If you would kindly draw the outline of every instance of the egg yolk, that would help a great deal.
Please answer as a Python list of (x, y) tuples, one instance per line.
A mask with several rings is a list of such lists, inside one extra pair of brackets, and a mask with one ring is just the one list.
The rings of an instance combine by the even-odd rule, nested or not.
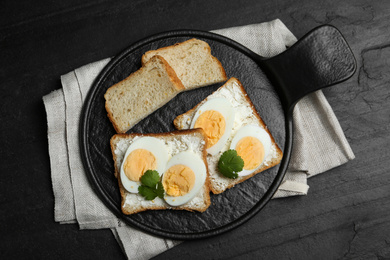
[(213, 110), (207, 110), (198, 117), (194, 125), (194, 128), (202, 128), (206, 135), (207, 139), (207, 147), (205, 148), (209, 148), (216, 144), (221, 137), (225, 131), (226, 123), (224, 118), (222, 114), (217, 111)]
[(244, 167), (242, 167), (246, 170), (252, 170), (258, 167), (262, 162), (264, 158), (265, 154), (264, 148), (263, 145), (257, 138), (248, 136), (243, 138), (237, 143), (236, 148), (237, 153), (244, 161)]
[(130, 153), (127, 158), (124, 165), (124, 172), (127, 177), (132, 181), (140, 181), (140, 179), (144, 173), (148, 170), (155, 170), (157, 167), (157, 161), (154, 155), (149, 151), (145, 149), (136, 149)]
[(164, 173), (163, 182), (163, 186), (168, 196), (181, 196), (186, 194), (193, 188), (195, 181), (195, 175), (191, 168), (184, 165), (179, 164), (171, 167)]

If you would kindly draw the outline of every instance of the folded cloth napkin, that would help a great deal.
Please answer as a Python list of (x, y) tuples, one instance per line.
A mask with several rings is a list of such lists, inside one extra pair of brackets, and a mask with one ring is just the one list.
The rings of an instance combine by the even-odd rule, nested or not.
[[(52, 182), (55, 201), (54, 209), (55, 215), (55, 221), (62, 223), (78, 223), (81, 229), (91, 229), (110, 228), (122, 249), (129, 259), (148, 259), (182, 242), (157, 237), (144, 233), (126, 225), (108, 210), (93, 191), (86, 177), (80, 157), (78, 138), (79, 119), (83, 101), (94, 80), (110, 59), (105, 59), (79, 68), (61, 77), (63, 88), (55, 91), (43, 97), (47, 114), (48, 128), (48, 137)], [(355, 157), (332, 110), (322, 92), (318, 91), (307, 96), (298, 102), (293, 114), (295, 131), (293, 138), (294, 146), (290, 163), (285, 178), (273, 198), (278, 198), (297, 195), (306, 195), (308, 191), (307, 178), (326, 171), (340, 165)], [(261, 56), (270, 57), (282, 52), (296, 42), (296, 38), (279, 19), (270, 22), (218, 30), (212, 32), (226, 36), (244, 45)]]

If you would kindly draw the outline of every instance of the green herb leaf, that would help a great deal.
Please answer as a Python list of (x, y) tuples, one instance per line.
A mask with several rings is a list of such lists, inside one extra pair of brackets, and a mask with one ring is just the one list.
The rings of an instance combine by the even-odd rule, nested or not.
[(226, 177), (230, 178), (235, 179), (238, 177), (238, 172), (242, 171), (242, 170), (244, 166), (244, 162), (242, 158), (238, 155), (236, 150), (232, 149), (225, 151), (221, 156), (218, 163), (218, 168), (221, 173)]
[(138, 187), (138, 191), (140, 195), (144, 196), (146, 200), (152, 200), (156, 198), (157, 197), (156, 190), (152, 188), (142, 185)]
[(141, 178), (141, 180), (140, 178), (142, 184), (148, 187), (153, 188), (155, 189), (158, 182), (159, 182), (160, 178), (160, 177), (159, 173), (155, 170), (147, 170)]
[(157, 186), (156, 193), (159, 198), (163, 198), (164, 194), (165, 189), (164, 191), (164, 189), (161, 181), (160, 180), (157, 184)]
[(164, 189), (162, 184), (160, 180), (160, 176), (158, 172), (155, 170), (147, 170), (141, 178), (140, 180), (142, 185), (140, 186), (139, 186), (138, 190), (139, 194), (143, 196), (147, 200), (152, 200), (156, 198), (158, 196), (159, 198), (163, 198), (164, 194)]

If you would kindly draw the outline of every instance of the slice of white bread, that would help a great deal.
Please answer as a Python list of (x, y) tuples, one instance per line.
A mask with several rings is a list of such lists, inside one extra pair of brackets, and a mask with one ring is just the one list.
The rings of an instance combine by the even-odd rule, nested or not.
[(155, 134), (141, 134), (137, 133), (127, 134), (117, 134), (112, 137), (110, 141), (111, 149), (113, 155), (115, 170), (115, 176), (117, 177), (121, 196), (121, 209), (124, 214), (132, 214), (147, 210), (154, 210), (171, 209), (204, 212), (210, 205), (210, 193), (208, 172), (205, 183), (199, 192), (192, 200), (181, 206), (174, 207), (167, 204), (164, 200), (157, 197), (151, 201), (145, 200), (141, 195), (129, 192), (123, 187), (119, 173), (121, 165), (123, 161), (127, 149), (133, 141), (142, 136), (151, 136), (162, 140), (168, 148), (169, 155), (172, 156), (184, 151), (192, 151), (203, 159), (207, 170), (206, 153), (206, 140), (202, 130), (200, 129), (195, 129), (193, 130), (186, 130)]
[[(207, 159), (210, 177), (210, 189), (214, 194), (218, 194), (250, 178), (256, 174), (274, 166), (280, 163), (283, 155), (281, 150), (278, 146), (267, 127), (258, 113), (239, 80), (235, 78), (231, 78), (222, 86), (193, 108), (185, 113), (175, 117), (174, 124), (177, 129), (189, 129), (190, 127), (193, 116), (199, 107), (210, 98), (221, 97), (225, 98), (230, 101), (236, 112), (232, 132), (224, 148), (219, 153), (214, 156), (208, 154)], [(224, 176), (219, 172), (217, 167), (219, 159), (222, 153), (227, 150), (234, 135), (242, 126), (250, 124), (259, 126), (267, 131), (271, 138), (271, 143), (272, 141), (270, 152), (258, 170), (246, 176), (242, 176), (235, 179), (230, 179)]]
[(108, 116), (114, 127), (117, 133), (124, 133), (144, 118), (168, 102), (181, 91), (185, 89), (173, 70), (163, 58), (159, 56), (155, 56), (138, 70), (123, 80), (109, 88), (104, 95), (106, 101), (105, 106)]
[(224, 69), (219, 60), (211, 54), (211, 49), (208, 43), (194, 38), (171, 46), (165, 47), (155, 50), (151, 50), (145, 53), (142, 57), (142, 63), (146, 64), (153, 56), (158, 55), (162, 56), (170, 65), (176, 73), (178, 77), (182, 82), (186, 90), (205, 86), (226, 81), (227, 77)]

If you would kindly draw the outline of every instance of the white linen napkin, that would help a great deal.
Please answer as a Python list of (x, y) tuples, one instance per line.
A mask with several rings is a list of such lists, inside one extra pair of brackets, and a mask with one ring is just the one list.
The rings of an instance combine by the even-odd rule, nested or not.
[[(144, 233), (126, 225), (108, 210), (93, 191), (87, 179), (81, 162), (78, 141), (78, 133), (79, 119), (83, 101), (94, 80), (110, 59), (105, 59), (79, 68), (61, 77), (63, 88), (55, 91), (43, 97), (47, 115), (48, 127), (48, 136), (52, 183), (55, 201), (54, 209), (55, 215), (55, 221), (62, 223), (78, 223), (81, 229), (91, 229), (110, 228), (124, 252), (129, 259), (148, 259), (182, 242), (157, 237)], [(296, 106), (293, 114), (295, 131), (293, 138), (294, 146), (289, 166), (285, 178), (273, 198), (278, 198), (297, 195), (306, 195), (308, 191), (307, 178), (318, 174), (345, 163), (355, 157), (332, 110), (321, 90), (302, 98)], [(271, 57), (282, 52), (296, 42), (296, 38), (279, 19), (270, 22), (217, 30), (212, 32), (229, 37), (264, 57)]]

